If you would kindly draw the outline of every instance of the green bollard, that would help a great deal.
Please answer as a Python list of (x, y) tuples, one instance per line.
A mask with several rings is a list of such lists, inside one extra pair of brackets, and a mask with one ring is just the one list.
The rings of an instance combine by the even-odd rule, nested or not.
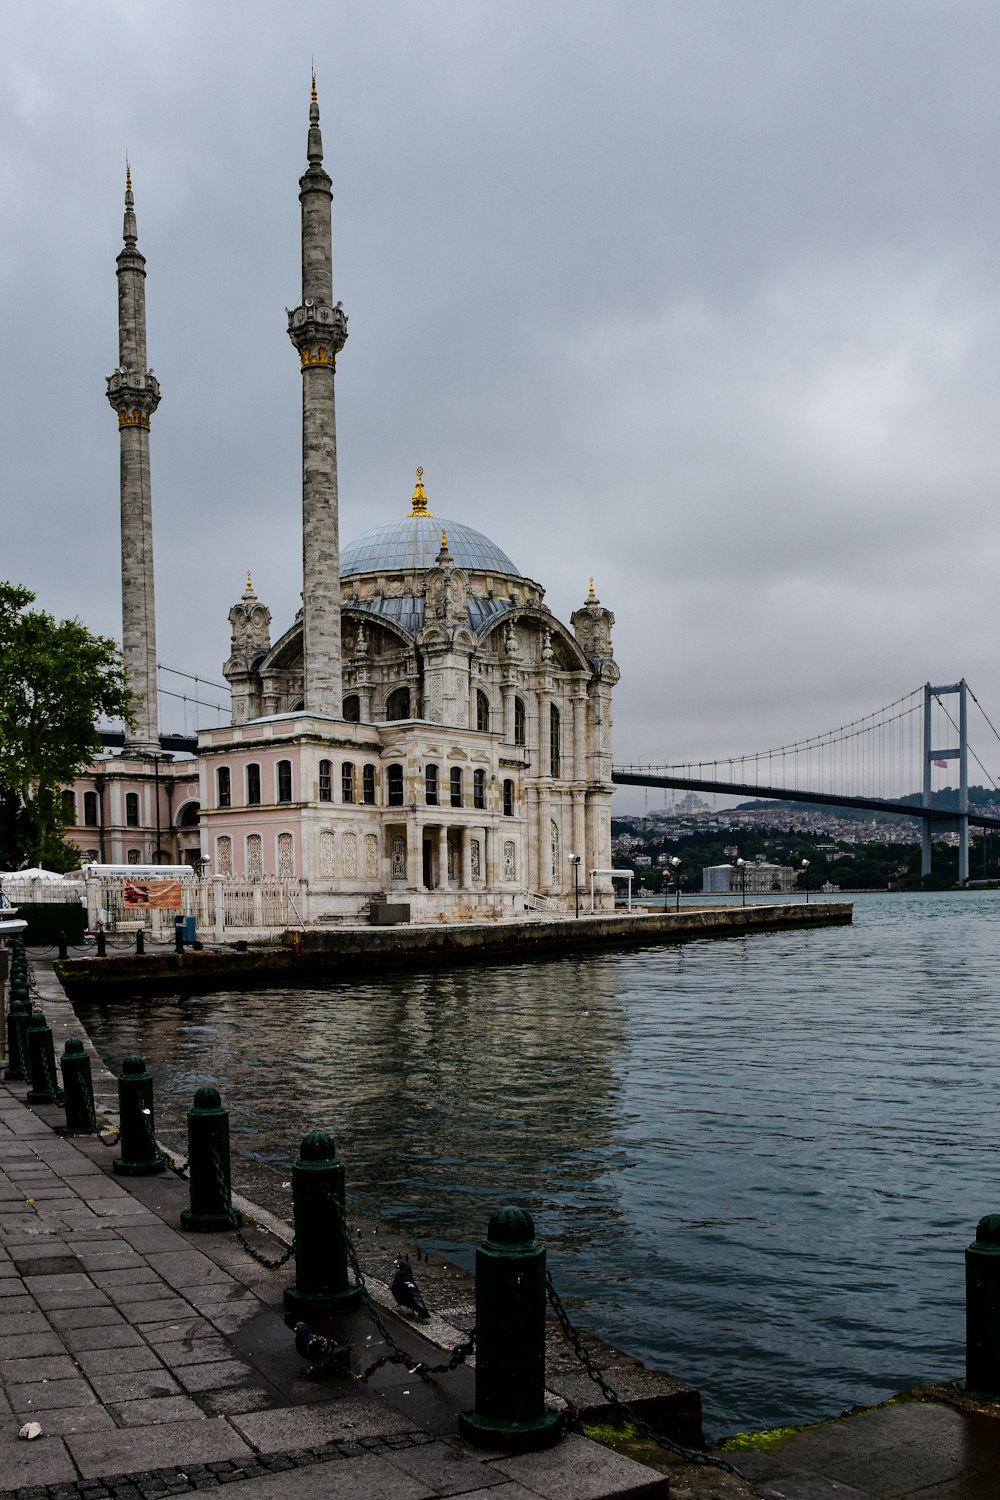
[(995, 1401), (1000, 1395), (1000, 1215), (987, 1215), (978, 1222), (975, 1241), (966, 1249), (966, 1391), (970, 1394)]
[(137, 955), (142, 956), (145, 952), (145, 936), (143, 928), (138, 928), (136, 932), (136, 941), (135, 950)]
[(210, 1085), (197, 1089), (192, 1109), (187, 1114), (188, 1142), (189, 1208), (180, 1214), (183, 1229), (204, 1232), (230, 1230), (242, 1223), (242, 1215), (231, 1206), (229, 1114), (222, 1104), (219, 1091)]
[(29, 1001), (12, 998), (7, 1017), (8, 1056), (9, 1064), (4, 1073), (6, 1081), (24, 1081), (28, 1078), (29, 1066), (26, 1033), (31, 1014), (31, 1007)]
[(564, 1414), (545, 1405), (545, 1323), (546, 1305), (545, 1248), (535, 1239), (532, 1217), (519, 1207), (507, 1206), (492, 1214), (487, 1239), (476, 1251), (476, 1338), (475, 1409), (459, 1414), (459, 1432), (479, 1447), (521, 1451), (551, 1445), (559, 1438)]
[(42, 1011), (36, 1010), (31, 1012), (26, 1031), (32, 1086), (25, 1099), (29, 1104), (58, 1104), (62, 1102), (62, 1095), (57, 1083), (53, 1039), (51, 1030)]
[(66, 1125), (60, 1129), (60, 1134), (88, 1136), (98, 1134), (98, 1129), (93, 1092), (91, 1064), (82, 1040), (76, 1037), (70, 1037), (65, 1041), (64, 1052), (60, 1061), (63, 1084)]
[(164, 1170), (165, 1162), (156, 1145), (154, 1124), (152, 1080), (142, 1057), (133, 1055), (123, 1059), (122, 1074), (118, 1080), (121, 1155), (113, 1160), (113, 1171), (125, 1175), (150, 1175)]
[(292, 1169), (293, 1203), (295, 1238), (295, 1282), (284, 1290), (284, 1305), (288, 1311), (301, 1314), (351, 1311), (361, 1303), (361, 1290), (349, 1283), (346, 1231), (344, 1166), (336, 1159), (334, 1140), (326, 1132), (316, 1131), (305, 1136), (301, 1144), (299, 1157)]
[(11, 1005), (18, 1003), (25, 1005), (31, 1010), (29, 989), (26, 968), (23, 973), (12, 969), (9, 987)]
[(98, 930), (96, 937), (96, 955), (102, 958), (106, 956), (106, 948), (107, 942), (106, 933), (103, 928)]
[(58, 937), (58, 956), (60, 960), (64, 960), (68, 958), (68, 942), (66, 932), (60, 931)]

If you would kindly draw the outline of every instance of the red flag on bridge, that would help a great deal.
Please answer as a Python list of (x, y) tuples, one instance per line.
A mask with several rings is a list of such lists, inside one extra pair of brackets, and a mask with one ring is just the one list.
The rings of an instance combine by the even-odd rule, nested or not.
[(934, 766), (947, 769), (948, 765), (948, 761), (943, 759), (935, 759), (932, 763)]

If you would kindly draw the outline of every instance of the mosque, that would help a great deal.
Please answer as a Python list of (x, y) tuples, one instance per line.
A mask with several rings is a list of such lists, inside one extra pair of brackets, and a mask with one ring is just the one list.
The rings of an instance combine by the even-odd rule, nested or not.
[[(131, 179), (127, 177), (123, 248), (118, 257), (119, 366), (108, 379), (108, 400), (117, 413), (121, 448), (123, 656), (137, 698), (137, 721), (118, 753), (102, 757), (65, 790), (74, 825), (67, 832), (86, 860), (132, 865), (184, 862), (236, 881), (297, 880), (305, 921), (360, 918), (375, 901), (408, 908), (412, 921), (470, 920), (523, 914), (525, 908), (572, 909), (576, 879), (610, 866), (612, 692), (620, 674), (612, 650), (613, 617), (591, 585), (567, 627), (544, 604), (544, 587), (523, 573), (505, 551), (472, 527), (434, 515), (419, 467), (409, 510), (340, 547), (336, 464), (335, 363), (347, 340), (347, 317), (332, 285), (332, 181), (325, 170), (315, 80), (310, 105), (306, 168), (300, 180), (302, 299), (288, 314), (288, 334), (301, 362), (303, 609), (273, 641), (270, 611), (255, 593), (249, 574), (242, 597), (229, 609), (230, 655), (222, 669), (231, 692), (231, 723), (199, 732), (193, 756), (175, 758), (158, 732), (149, 430), (161, 389), (146, 360), (145, 261), (139, 250)], [(610, 877), (595, 872), (596, 905), (612, 904)]]

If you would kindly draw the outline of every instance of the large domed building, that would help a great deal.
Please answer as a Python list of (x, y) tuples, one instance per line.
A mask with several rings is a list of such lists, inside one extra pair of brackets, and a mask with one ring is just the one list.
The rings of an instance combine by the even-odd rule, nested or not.
[[(611, 693), (619, 675), (610, 640), (614, 618), (591, 590), (566, 626), (552, 615), (540, 584), (522, 572), (502, 547), (465, 523), (433, 515), (420, 468), (410, 504), (340, 549), (334, 389), (337, 357), (347, 341), (347, 315), (332, 296), (332, 183), (325, 170), (314, 85), (305, 171), (301, 178), (302, 294), (287, 323), (302, 369), (303, 607), (273, 641), (270, 613), (250, 582), (229, 613), (232, 646), (223, 670), (231, 691), (231, 724), (198, 733), (198, 798), (188, 772), (179, 805), (167, 798), (163, 823), (175, 830), (178, 856), (225, 879), (298, 881), (298, 914), (305, 923), (358, 917), (380, 896), (419, 920), (520, 915), (526, 907), (566, 910), (593, 873), (597, 904), (610, 903)], [(100, 829), (100, 857), (140, 862), (138, 829), (155, 824), (154, 862), (163, 858), (160, 740), (156, 714), (152, 547), (148, 454), (150, 418), (159, 403), (159, 386), (146, 366), (143, 257), (138, 252), (130, 179), (126, 191), (125, 248), (118, 258), (121, 363), (108, 383), (122, 443), (122, 562), (124, 659), (139, 702), (138, 718), (113, 771), (100, 768), (101, 786), (78, 788), (85, 814), (76, 834), (87, 857), (94, 826)], [(109, 777), (136, 783), (131, 794), (113, 787), (97, 806)]]

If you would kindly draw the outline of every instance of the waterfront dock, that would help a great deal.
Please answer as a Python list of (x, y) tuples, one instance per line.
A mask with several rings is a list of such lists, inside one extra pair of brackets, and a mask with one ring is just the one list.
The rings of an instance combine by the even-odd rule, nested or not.
[(108, 946), (115, 963), (95, 962), (92, 949), (86, 956), (72, 955), (60, 963), (57, 972), (71, 994), (99, 985), (126, 985), (148, 991), (211, 988), (221, 981), (248, 983), (307, 983), (315, 978), (364, 970), (484, 963), (511, 963), (676, 942), (851, 924), (854, 915), (852, 902), (826, 901), (713, 906), (682, 905), (679, 911), (643, 908), (604, 914), (581, 913), (580, 918), (547, 916), (489, 922), (428, 923), (387, 927), (343, 923), (332, 927), (289, 931), (281, 943), (234, 946), (207, 945), (200, 951), (147, 951), (142, 955)]

